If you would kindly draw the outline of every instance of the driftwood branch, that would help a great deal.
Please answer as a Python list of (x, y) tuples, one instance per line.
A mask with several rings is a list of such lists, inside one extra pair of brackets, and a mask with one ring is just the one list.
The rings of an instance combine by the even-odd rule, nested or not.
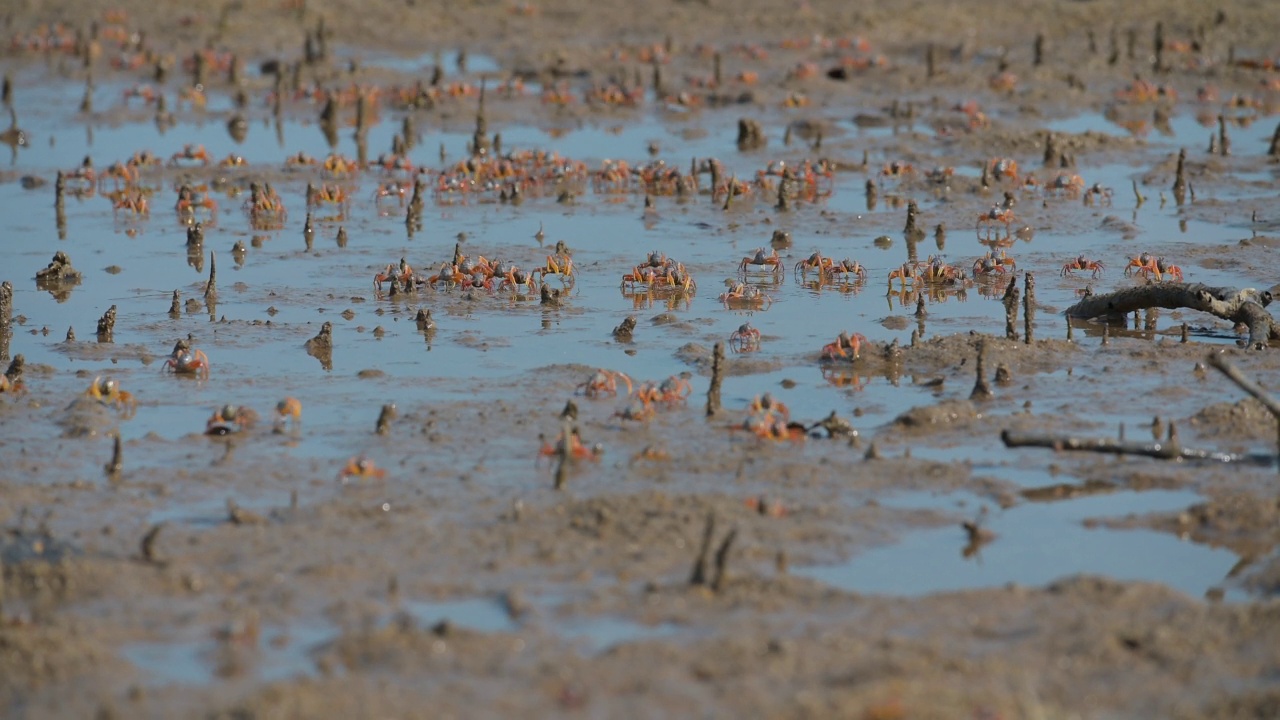
[(1248, 288), (1209, 287), (1199, 283), (1153, 283), (1086, 298), (1064, 311), (1068, 318), (1087, 319), (1103, 316), (1122, 315), (1149, 308), (1188, 308), (1205, 312), (1227, 320), (1247, 326), (1249, 333), (1248, 346), (1257, 349), (1265, 348), (1271, 340), (1280, 342), (1280, 327), (1265, 308), (1272, 300), (1271, 292)]
[(1221, 372), (1239, 387), (1264, 405), (1273, 416), (1280, 420), (1280, 402), (1258, 384), (1245, 377), (1234, 364), (1218, 353), (1211, 353), (1207, 360), (1208, 364)]
[(1207, 460), (1226, 463), (1241, 462), (1266, 465), (1274, 461), (1271, 455), (1245, 455), (1185, 448), (1177, 441), (1162, 443), (1145, 443), (1129, 442), (1104, 438), (1080, 438), (1025, 434), (1004, 430), (1000, 436), (1006, 447), (1034, 447), (1049, 448), (1058, 451), (1071, 450), (1120, 455), (1133, 455), (1163, 459), (1194, 460)]

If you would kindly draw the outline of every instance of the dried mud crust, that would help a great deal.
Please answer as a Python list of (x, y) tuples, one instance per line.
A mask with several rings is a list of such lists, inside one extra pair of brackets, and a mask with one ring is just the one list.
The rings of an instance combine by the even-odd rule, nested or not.
[[(1280, 713), (1274, 673), (1279, 645), (1274, 494), (1228, 469), (1130, 467), (1063, 457), (1083, 480), (1131, 490), (1221, 483), (1225, 489), (1181, 513), (1114, 524), (1184, 535), (1258, 559), (1244, 571), (1255, 600), (1231, 606), (1206, 603), (1157, 586), (1078, 577), (1040, 589), (1003, 588), (909, 599), (858, 596), (788, 574), (787, 564), (830, 562), (890, 541), (909, 528), (956, 526), (956, 553), (964, 543), (958, 514), (887, 510), (874, 497), (893, 490), (966, 491), (1001, 505), (1032, 499), (1006, 483), (974, 476), (965, 465), (904, 459), (913, 442), (996, 436), (1002, 427), (1099, 432), (1107, 410), (1134, 401), (1093, 390), (1093, 374), (1143, 372), (1165, 379), (1157, 398), (1207, 380), (1193, 369), (1207, 350), (1194, 344), (1128, 345), (1088, 355), (1060, 338), (1027, 345), (986, 337), (988, 371), (1006, 365), (1016, 388), (1040, 375), (1080, 366), (1080, 392), (1096, 396), (1100, 417), (1053, 417), (1052, 406), (1009, 417), (1017, 392), (997, 389), (994, 400), (924, 404), (873, 436), (888, 456), (868, 461), (866, 442), (816, 441), (803, 448), (723, 441), (739, 414), (705, 424), (697, 407), (663, 420), (665, 436), (681, 435), (665, 461), (643, 456), (664, 434), (644, 427), (628, 428), (582, 399), (584, 439), (609, 446), (604, 458), (574, 468), (566, 493), (551, 492), (550, 468), (532, 466), (528, 444), (590, 368), (557, 367), (520, 380), (550, 387), (545, 401), (403, 409), (382, 450), (409, 445), (390, 482), (337, 487), (327, 465), (285, 462), (265, 449), (244, 448), (255, 477), (216, 466), (217, 448), (190, 436), (191, 450), (169, 450), (173, 467), (130, 469), (110, 486), (83, 480), (66, 462), (99, 467), (98, 446), (47, 444), (9, 465), (25, 478), (1, 478), (0, 712), (17, 716), (192, 717), (435, 716), (685, 715), (812, 717), (1272, 717)], [(987, 75), (958, 60), (984, 56), (993, 72), (1002, 46), (1021, 79), (1019, 92), (990, 104), (1001, 113), (994, 130), (940, 145), (919, 129), (880, 143), (886, 153), (956, 166), (1003, 154), (1035, 155), (1044, 141), (1043, 119), (1101, 107), (1130, 78), (1105, 62), (1110, 33), (1139, 29), (1141, 55), (1154, 18), (1181, 37), (1205, 26), (1209, 44), (1254, 56), (1274, 52), (1275, 12), (1265, 3), (1225, 3), (1223, 25), (1199, 3), (1003, 3), (996, 9), (933, 1), (857, 3), (820, 0), (788, 7), (760, 0), (662, 5), (576, 0), (554, 4), (324, 1), (202, 5), (126, 0), (18, 2), (7, 17), (10, 28), (24, 28), (117, 7), (176, 54), (208, 44), (237, 50), (252, 63), (298, 56), (304, 31), (324, 16), (334, 46), (356, 58), (464, 50), (493, 57), (509, 75), (603, 81), (617, 50), (664, 43), (761, 42), (819, 34), (872, 36), (894, 66), (857, 82), (791, 83), (789, 60), (759, 61), (762, 78), (743, 114), (767, 114), (791, 89), (803, 89), (816, 109), (857, 96), (951, 105), (987, 87)], [(873, 373), (969, 387), (978, 337), (928, 338), (894, 357), (873, 346), (856, 366)], [(196, 642), (214, 677), (194, 685), (165, 685), (121, 659), (122, 647), (179, 637)], [(1274, 438), (1274, 423), (1249, 403), (1231, 401), (1178, 421), (1188, 439), (1230, 445)], [(484, 632), (416, 620), (413, 601), (487, 598), (509, 616), (513, 628)], [(727, 579), (717, 592), (687, 583), (706, 518), (713, 513), (722, 534), (737, 530)], [(160, 526), (152, 513), (179, 483), (252, 507)], [(1093, 133), (1062, 133), (1058, 147), (1080, 159), (1123, 162), (1144, 154), (1142, 142)], [(638, 637), (595, 651), (558, 630), (602, 618), (634, 623)], [(1274, 240), (1242, 240), (1242, 256), (1217, 246), (1189, 250), (1196, 263), (1257, 263)], [(305, 659), (305, 677), (259, 681), (270, 642)], [(1189, 216), (1221, 222), (1246, 215), (1244, 206), (1199, 204)], [(680, 357), (697, 373), (709, 373), (707, 345), (691, 341)], [(71, 416), (76, 435), (109, 432), (112, 418)], [(1238, 357), (1251, 376), (1278, 372), (1273, 354)], [(831, 137), (827, 144), (839, 162), (856, 165), (863, 149)], [(928, 220), (968, 229), (973, 214), (941, 207)], [(685, 53), (667, 73), (708, 73), (709, 60)], [(1223, 165), (1210, 159), (1189, 168), (1194, 183), (1221, 177)], [(728, 375), (774, 371), (773, 363), (734, 358)], [(1036, 33), (1045, 32), (1050, 57), (1043, 67), (1029, 65)], [(1095, 220), (1122, 236), (1133, 228), (1118, 209)], [(929, 43), (939, 49), (940, 74), (927, 80), (922, 61)], [(367, 65), (352, 77), (334, 69), (328, 80), (360, 81), (385, 72)], [(1218, 77), (1225, 91), (1251, 88), (1256, 77)], [(495, 102), (488, 110), (495, 125), (522, 112)], [(470, 106), (442, 112), (442, 122), (471, 123)], [(1145, 179), (1165, 188), (1173, 172), (1166, 161)], [(44, 529), (18, 509), (53, 511)], [(308, 624), (327, 627), (325, 640), (306, 641)], [(3, 407), (8, 418), (39, 411), (25, 404)], [(579, 106), (556, 118), (611, 112)], [(87, 346), (66, 351), (74, 359), (98, 359)], [(116, 347), (111, 354), (146, 359), (141, 349)], [(777, 516), (747, 504), (782, 502)], [(1087, 30), (1096, 35), (1098, 54), (1083, 49)], [(287, 328), (300, 345), (315, 329)], [(867, 107), (878, 122), (888, 119), (885, 107)], [(140, 542), (159, 526), (149, 553)], [(1041, 334), (1057, 319), (1043, 311)]]

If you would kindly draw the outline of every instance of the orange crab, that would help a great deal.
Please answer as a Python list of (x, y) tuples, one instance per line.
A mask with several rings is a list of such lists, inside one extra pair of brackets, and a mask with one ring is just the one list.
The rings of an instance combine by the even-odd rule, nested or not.
[(596, 371), (588, 380), (576, 386), (575, 391), (589, 397), (596, 397), (602, 395), (616, 396), (617, 392), (617, 383), (620, 379), (626, 384), (628, 395), (632, 392), (632, 381), (626, 374), (619, 371), (614, 371), (601, 368)]
[(728, 307), (750, 307), (767, 309), (773, 302), (772, 297), (762, 291), (758, 287), (739, 282), (731, 278), (726, 280), (725, 284), (728, 289), (717, 298)]
[(1059, 173), (1045, 186), (1046, 192), (1060, 194), (1067, 197), (1077, 197), (1085, 188), (1085, 182), (1081, 176), (1075, 174), (1065, 173)]
[(849, 283), (851, 279), (855, 281), (865, 281), (868, 273), (865, 267), (858, 262), (847, 258), (837, 263), (832, 263), (824, 272), (824, 278), (834, 281)]
[(603, 452), (603, 448), (599, 443), (589, 447), (583, 443), (577, 429), (575, 428), (570, 431), (567, 443), (563, 431), (559, 433), (553, 442), (544, 442), (539, 451), (539, 457), (552, 457), (564, 454), (568, 457), (575, 459), (597, 459)]
[(985, 255), (975, 260), (972, 269), (974, 275), (983, 275), (1004, 274), (1007, 267), (1016, 270), (1016, 262), (1013, 258), (1006, 255), (1002, 248), (997, 254), (994, 250), (989, 250)]
[(178, 200), (175, 206), (176, 212), (180, 215), (192, 214), (198, 208), (202, 208), (208, 211), (211, 216), (216, 216), (218, 204), (204, 192), (198, 192), (189, 185), (183, 184), (178, 190)]
[(647, 382), (636, 388), (632, 395), (636, 399), (646, 404), (662, 403), (667, 405), (671, 405), (685, 402), (692, 392), (692, 386), (689, 381), (676, 375), (672, 375), (660, 383)]
[(790, 412), (788, 407), (783, 403), (773, 398), (771, 394), (767, 392), (754, 398), (749, 409), (753, 414), (766, 413), (772, 413), (778, 415), (785, 421), (790, 421)]
[(1125, 271), (1126, 275), (1136, 271), (1137, 273), (1155, 277), (1155, 281), (1163, 281), (1166, 275), (1179, 281), (1183, 280), (1183, 272), (1179, 266), (1169, 263), (1165, 258), (1153, 256), (1145, 252), (1138, 256), (1130, 259)]
[(889, 287), (892, 288), (893, 281), (896, 279), (901, 281), (902, 287), (904, 291), (909, 280), (913, 286), (922, 280), (918, 269), (913, 263), (904, 263), (902, 266), (891, 271), (888, 276)]
[(206, 434), (213, 435), (224, 435), (243, 431), (252, 427), (259, 420), (257, 412), (245, 406), (227, 404), (217, 409), (207, 421), (206, 426)]
[(1012, 210), (999, 204), (991, 206), (991, 209), (979, 215), (976, 224), (976, 230), (980, 233), (984, 225), (987, 229), (989, 234), (992, 227), (997, 224), (1004, 224), (1007, 235), (1010, 227), (1017, 219)]
[(339, 186), (322, 183), (318, 188), (308, 184), (307, 191), (307, 200), (308, 206), (316, 206), (322, 204), (328, 204), (345, 205), (348, 199), (346, 191)]
[(301, 421), (302, 407), (300, 401), (292, 397), (286, 397), (277, 403), (275, 410), (276, 412), (276, 421), (275, 426), (277, 430), (281, 430), (287, 422), (291, 422), (293, 427), (296, 429), (300, 426)]
[(149, 202), (145, 194), (140, 190), (126, 191), (120, 193), (113, 203), (113, 211), (124, 210), (130, 211), (137, 215), (149, 215)]
[(11, 380), (8, 376), (0, 374), (0, 394), (8, 393), (16, 396), (25, 393), (25, 385), (19, 380)]
[(210, 373), (210, 364), (207, 356), (202, 350), (192, 349), (183, 342), (179, 342), (175, 347), (172, 354), (167, 358), (163, 370), (177, 374), (197, 375), (197, 377), (208, 378)]
[(182, 150), (173, 154), (170, 159), (169, 164), (172, 166), (177, 166), (186, 161), (194, 161), (206, 166), (211, 162), (212, 158), (205, 149), (203, 145), (193, 144), (186, 144)]
[(1016, 183), (1018, 181), (1019, 173), (1017, 162), (1009, 158), (992, 158), (988, 163), (987, 167), (992, 177), (997, 181), (1002, 181), (1007, 178)]
[(807, 258), (796, 263), (794, 267), (795, 272), (803, 277), (807, 274), (809, 270), (817, 270), (819, 274), (825, 277), (826, 271), (833, 266), (833, 261), (829, 258), (823, 257), (819, 252), (815, 251)]
[(572, 284), (575, 278), (576, 272), (571, 257), (563, 252), (547, 256), (545, 265), (531, 270), (530, 275), (537, 276), (539, 282), (548, 275), (559, 275), (563, 283)]
[(847, 357), (851, 354), (854, 359), (859, 357), (861, 345), (867, 342), (867, 338), (862, 333), (853, 333), (841, 332), (836, 341), (823, 346), (821, 353), (821, 360), (833, 360), (837, 357)]
[(118, 383), (113, 379), (97, 376), (84, 394), (104, 404), (114, 406), (123, 418), (130, 418), (136, 413), (137, 402), (129, 392), (121, 390)]
[(761, 333), (749, 323), (744, 323), (730, 335), (729, 340), (730, 348), (736, 352), (748, 352), (760, 349)]
[(348, 482), (350, 478), (363, 479), (384, 479), (387, 475), (387, 470), (377, 467), (373, 461), (362, 455), (351, 458), (338, 473), (338, 479), (344, 483)]
[(1073, 273), (1077, 270), (1092, 271), (1092, 277), (1096, 277), (1106, 268), (1102, 262), (1091, 260), (1082, 254), (1070, 262), (1063, 265), (1060, 274), (1062, 277)]
[(766, 255), (765, 248), (761, 247), (755, 250), (753, 255), (749, 257), (744, 257), (740, 263), (739, 272), (745, 275), (749, 265), (756, 266), (769, 271), (775, 274), (779, 274), (783, 272), (783, 266), (775, 248), (770, 255)]
[(401, 258), (399, 264), (388, 264), (382, 272), (375, 274), (374, 281), (375, 289), (380, 293), (382, 289), (382, 283), (387, 281), (394, 280), (407, 288), (412, 288), (416, 277), (413, 268), (406, 262), (405, 258)]

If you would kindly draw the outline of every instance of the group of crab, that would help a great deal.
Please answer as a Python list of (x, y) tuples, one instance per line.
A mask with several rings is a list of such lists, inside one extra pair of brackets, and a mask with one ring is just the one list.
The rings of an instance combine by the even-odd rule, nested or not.
[[(205, 435), (222, 436), (238, 434), (251, 429), (259, 419), (258, 413), (248, 406), (231, 404), (226, 404), (216, 409), (207, 421)], [(301, 424), (302, 405), (296, 398), (286, 397), (278, 402), (275, 407), (275, 415), (274, 432), (283, 432), (286, 427), (290, 427), (295, 431), (299, 429)]]
[(652, 418), (660, 408), (670, 408), (684, 405), (692, 392), (692, 387), (687, 379), (674, 374), (661, 382), (649, 381), (633, 386), (632, 379), (623, 372), (598, 368), (586, 381), (576, 386), (575, 392), (591, 398), (617, 395), (619, 382), (627, 387), (628, 403), (614, 415), (625, 420), (643, 421)]
[(452, 261), (442, 261), (435, 273), (419, 274), (403, 258), (397, 263), (389, 263), (385, 269), (375, 274), (373, 282), (376, 291), (380, 296), (384, 283), (391, 283), (393, 293), (414, 291), (425, 286), (435, 289), (459, 287), (465, 289), (479, 288), (491, 292), (509, 289), (518, 293), (535, 293), (548, 276), (557, 275), (565, 286), (572, 286), (576, 278), (576, 270), (572, 259), (565, 250), (546, 256), (545, 264), (526, 271), (506, 260), (496, 259), (491, 260), (481, 255), (472, 257), (458, 253)]
[(652, 293), (692, 294), (696, 289), (696, 282), (683, 264), (657, 251), (652, 251), (644, 262), (634, 267), (632, 271), (623, 275), (620, 286), (624, 292), (642, 290)]
[[(1155, 256), (1147, 252), (1143, 252), (1138, 255), (1128, 258), (1124, 273), (1125, 275), (1136, 274), (1159, 281), (1166, 279), (1183, 281), (1183, 272), (1180, 266), (1173, 264), (1161, 256)], [(1063, 265), (1060, 272), (1062, 276), (1072, 274), (1078, 270), (1091, 272), (1093, 277), (1097, 277), (1105, 268), (1104, 264), (1100, 261), (1093, 260), (1082, 254), (1075, 259)]]
[(818, 278), (818, 285), (831, 284), (845, 284), (858, 283), (866, 280), (868, 272), (865, 266), (858, 262), (848, 258), (838, 261), (823, 256), (815, 250), (810, 256), (796, 263), (793, 270), (802, 280), (807, 279), (809, 272), (815, 272)]
[(907, 262), (889, 272), (888, 283), (891, 291), (895, 280), (899, 281), (904, 291), (909, 282), (914, 289), (921, 286), (942, 287), (964, 286), (970, 281), (964, 270), (948, 263), (939, 255), (931, 255), (925, 261)]

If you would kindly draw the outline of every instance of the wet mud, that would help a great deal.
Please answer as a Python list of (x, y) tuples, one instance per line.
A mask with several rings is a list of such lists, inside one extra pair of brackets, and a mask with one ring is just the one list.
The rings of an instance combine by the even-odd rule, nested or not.
[[(1185, 307), (1068, 320), (1064, 313), (1086, 297), (1180, 278), (1217, 287), (1277, 290), (1277, 19), (1255, 3), (1002, 3), (997, 12), (944, 3), (525, 3), (289, 1), (220, 6), (97, 1), (18, 3), (7, 16), (4, 61), (10, 164), (0, 176), (0, 208), (11, 218), (0, 273), (0, 499), (0, 707), (6, 717), (468, 716), (965, 717), (1269, 717), (1280, 713), (1275, 417), (1212, 366), (1215, 354), (1267, 389), (1280, 377), (1277, 349), (1251, 347), (1232, 321)], [(1169, 446), (1229, 454), (1231, 462), (1164, 459)], [(1123, 444), (1120, 455), (1066, 451), (1069, 440)], [(1048, 447), (1005, 447), (1004, 432), (1048, 439)]]

